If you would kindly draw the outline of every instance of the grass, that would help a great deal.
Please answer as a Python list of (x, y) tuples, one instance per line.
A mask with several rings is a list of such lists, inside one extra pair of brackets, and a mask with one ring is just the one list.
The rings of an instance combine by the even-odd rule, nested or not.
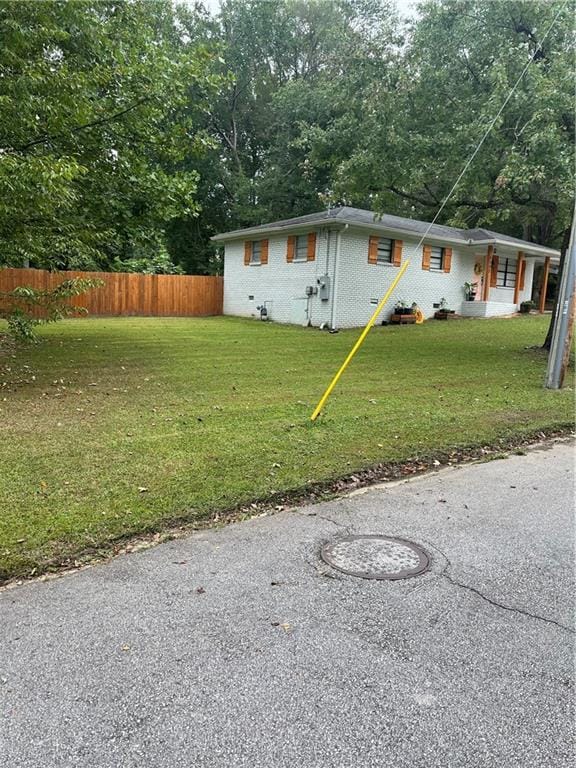
[(41, 329), (42, 343), (0, 355), (1, 417), (0, 464), (0, 579), (40, 572), (90, 549), (104, 548), (119, 537), (157, 530), (177, 520), (199, 520), (221, 510), (281, 491), (336, 477), (378, 462), (428, 455), (449, 448), (491, 443), (501, 438), (569, 424), (572, 419), (572, 391), (544, 391), (545, 355), (526, 346), (542, 343), (548, 318), (531, 316), (508, 320), (429, 322), (422, 326), (375, 328), (330, 400), (325, 415), (313, 426), (308, 416), (357, 335), (355, 330), (332, 335), (320, 331), (230, 318), (192, 319), (158, 319), (138, 318), (73, 320)]

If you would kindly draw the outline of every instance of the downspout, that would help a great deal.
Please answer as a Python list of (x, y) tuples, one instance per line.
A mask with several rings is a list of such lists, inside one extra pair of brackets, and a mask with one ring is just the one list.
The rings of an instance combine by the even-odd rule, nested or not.
[(338, 268), (340, 257), (342, 232), (348, 229), (349, 225), (345, 223), (343, 230), (338, 230), (337, 234), (336, 249), (334, 260), (333, 279), (332, 300), (331, 309), (330, 328), (335, 329), (336, 306), (337, 294), (337, 288)]
[[(329, 228), (325, 230), (326, 234), (325, 264), (325, 274), (328, 274), (330, 255), (331, 235), (331, 231)], [(312, 308), (314, 305), (313, 297), (308, 295), (307, 300), (307, 313), (309, 325), (312, 325)], [(317, 270), (316, 275), (317, 278), (319, 276)]]

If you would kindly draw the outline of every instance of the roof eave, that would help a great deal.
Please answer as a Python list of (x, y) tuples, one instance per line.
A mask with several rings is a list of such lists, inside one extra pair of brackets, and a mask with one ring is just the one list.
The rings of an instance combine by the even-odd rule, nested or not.
[[(311, 228), (322, 227), (338, 230), (349, 228), (398, 234), (418, 240), (422, 237), (422, 233), (398, 227), (392, 227), (384, 225), (376, 221), (369, 223), (360, 222), (346, 217), (328, 217), (323, 216), (313, 220), (280, 226), (270, 226), (262, 225), (215, 235), (210, 238), (212, 242), (219, 243), (247, 239), (256, 236), (264, 237), (268, 235), (282, 234), (288, 232), (305, 232)], [(436, 242), (453, 244), (465, 247), (475, 247), (491, 245), (526, 251), (533, 254), (547, 256), (557, 259), (561, 256), (557, 250), (526, 242), (513, 243), (497, 238), (478, 240), (469, 239), (463, 234), (461, 238), (427, 233), (423, 239)]]
[(318, 219), (302, 223), (290, 224), (282, 226), (260, 226), (237, 230), (212, 236), (210, 240), (214, 242), (222, 242), (245, 239), (255, 235), (263, 235), (276, 234), (285, 232), (306, 231), (313, 227), (319, 227), (323, 226), (332, 229), (343, 229), (347, 221), (340, 219), (323, 217)]
[[(398, 227), (385, 226), (376, 221), (372, 223), (365, 223), (342, 217), (329, 219), (325, 218), (312, 221), (279, 227), (254, 227), (216, 235), (209, 238), (214, 242), (223, 242), (244, 239), (254, 235), (263, 235), (299, 231), (306, 231), (312, 227), (324, 226), (333, 229), (355, 228), (370, 231), (376, 231), (402, 235), (418, 239), (422, 236), (419, 232)], [(452, 238), (442, 235), (427, 234), (426, 239), (442, 242), (452, 243), (458, 245), (466, 245), (467, 241), (463, 238)]]
[[(377, 222), (371, 223), (364, 223), (342, 219), (352, 228), (357, 228), (372, 231), (376, 230), (383, 232), (411, 237), (416, 240), (420, 240), (423, 235), (419, 232), (413, 230), (409, 230), (398, 227), (392, 227), (381, 224)], [(424, 236), (424, 240), (430, 240), (463, 246), (467, 245), (467, 241), (463, 238), (450, 237), (443, 235), (436, 235), (429, 233)]]
[(560, 258), (560, 251), (535, 244), (527, 242), (512, 243), (508, 241), (501, 240), (497, 238), (491, 238), (493, 239), (477, 240), (468, 240), (467, 244), (473, 247), (487, 245), (496, 245), (509, 248), (516, 250), (528, 251), (539, 255), (550, 256), (554, 258)]

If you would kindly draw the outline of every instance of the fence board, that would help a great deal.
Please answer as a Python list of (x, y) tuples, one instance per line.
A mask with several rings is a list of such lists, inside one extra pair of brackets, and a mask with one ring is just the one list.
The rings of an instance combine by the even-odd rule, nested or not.
[(72, 304), (86, 308), (91, 316), (204, 316), (221, 315), (223, 310), (223, 278), (218, 276), (163, 275), (148, 275), (136, 273), (108, 273), (71, 271), (63, 272), (49, 272), (44, 270), (0, 268), (0, 292), (8, 292), (19, 286), (27, 286), (37, 289), (52, 289), (65, 280), (76, 277), (101, 279), (104, 285), (72, 299)]

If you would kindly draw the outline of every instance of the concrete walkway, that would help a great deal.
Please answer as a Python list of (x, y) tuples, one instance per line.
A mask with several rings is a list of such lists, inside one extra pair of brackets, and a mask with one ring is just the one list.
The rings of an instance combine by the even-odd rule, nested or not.
[[(573, 446), (560, 443), (551, 448), (371, 489), (354, 496), (201, 533), (51, 581), (31, 583), (0, 593), (0, 765), (10, 768), (216, 768), (366, 768), (506, 768), (573, 767)], [(430, 572), (404, 581), (368, 581), (346, 576), (325, 566), (318, 557), (320, 544), (347, 531), (401, 536), (423, 545), (433, 559)]]

